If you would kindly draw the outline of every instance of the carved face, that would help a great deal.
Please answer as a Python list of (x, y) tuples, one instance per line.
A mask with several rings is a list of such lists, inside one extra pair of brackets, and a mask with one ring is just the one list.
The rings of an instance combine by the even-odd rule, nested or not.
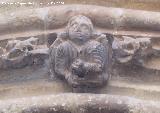
[(89, 18), (88, 18), (84, 16), (78, 15), (80, 16), (73, 17), (71, 18), (68, 24), (67, 29), (69, 36), (69, 38), (73, 41), (77, 42), (82, 43), (86, 42), (91, 36), (93, 30), (93, 26), (92, 23)]

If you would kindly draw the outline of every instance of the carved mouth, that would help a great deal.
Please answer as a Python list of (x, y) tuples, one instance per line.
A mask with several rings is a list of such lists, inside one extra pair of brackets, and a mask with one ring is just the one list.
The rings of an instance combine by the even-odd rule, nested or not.
[(78, 32), (78, 33), (75, 34), (79, 37), (83, 37), (84, 35), (83, 34)]

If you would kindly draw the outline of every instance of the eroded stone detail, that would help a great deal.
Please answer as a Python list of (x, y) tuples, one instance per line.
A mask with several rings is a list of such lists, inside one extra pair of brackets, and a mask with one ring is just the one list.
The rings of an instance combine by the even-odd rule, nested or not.
[(147, 61), (151, 59), (151, 57), (158, 57), (160, 56), (160, 52), (159, 50), (154, 48), (152, 42), (150, 38), (135, 38), (124, 36), (123, 35), (121, 39), (117, 38), (114, 38), (114, 40), (112, 44), (113, 51), (114, 55), (113, 55), (115, 60), (119, 62), (120, 63), (132, 63), (133, 66), (135, 64), (138, 65), (145, 67)]
[(1, 54), (0, 59), (0, 69), (17, 68), (21, 68), (30, 65), (38, 64), (42, 64), (47, 57), (48, 55), (47, 49), (38, 47), (37, 42), (38, 39), (33, 37), (32, 37), (28, 39), (23, 41), (19, 40), (9, 40), (5, 48), (1, 48), (0, 50)]
[(90, 19), (84, 16), (80, 15), (76, 16), (75, 16), (70, 19), (66, 28), (66, 32), (64, 33), (60, 33), (55, 41), (51, 46), (49, 55), (50, 59), (50, 66), (52, 74), (62, 78), (66, 79), (70, 85), (75, 86), (99, 86), (105, 84), (109, 77), (110, 64), (111, 65), (110, 61), (111, 59), (109, 51), (109, 46), (108, 41), (105, 35), (94, 32), (92, 23)]

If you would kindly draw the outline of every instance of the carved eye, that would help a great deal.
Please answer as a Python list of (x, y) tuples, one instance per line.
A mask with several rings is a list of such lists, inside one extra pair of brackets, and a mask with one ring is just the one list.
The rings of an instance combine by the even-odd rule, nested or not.
[(76, 22), (74, 23), (73, 23), (70, 25), (74, 28), (78, 26), (78, 23)]

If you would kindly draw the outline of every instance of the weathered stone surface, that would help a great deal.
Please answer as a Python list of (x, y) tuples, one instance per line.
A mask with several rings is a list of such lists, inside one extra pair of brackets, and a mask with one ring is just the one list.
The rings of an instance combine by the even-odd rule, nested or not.
[[(114, 57), (117, 58), (115, 59), (121, 63), (125, 63), (130, 61), (134, 59), (136, 60), (136, 55), (138, 57), (145, 56), (142, 54), (146, 54), (149, 55), (149, 53), (146, 53), (147, 48), (148, 49), (152, 49), (150, 48), (151, 46), (151, 42), (149, 38), (139, 38), (135, 39), (130, 37), (125, 37), (125, 36), (121, 39), (117, 39), (116, 37), (112, 44), (112, 48), (113, 48), (115, 55), (114, 53)], [(134, 56), (135, 58), (133, 58)]]
[(99, 94), (100, 95), (92, 94), (74, 94), (68, 93), (70, 94), (62, 94), (52, 95), (40, 96), (28, 98), (10, 99), (11, 100), (0, 101), (0, 112), (3, 113), (52, 113), (101, 113), (148, 113), (159, 113), (160, 107), (160, 103), (156, 102), (148, 101), (143, 101), (136, 99), (127, 97)]
[(33, 37), (23, 41), (19, 40), (9, 40), (5, 48), (1, 49), (4, 51), (0, 58), (0, 69), (18, 68), (22, 68), (26, 66), (33, 65), (44, 64), (46, 59), (48, 58), (48, 48), (45, 49), (45, 45), (42, 49), (38, 47), (37, 42), (38, 39)]
[(152, 40), (149, 38), (134, 38), (123, 36), (123, 37), (119, 39), (120, 38), (114, 38), (114, 40), (112, 44), (113, 51), (113, 55), (114, 59), (120, 63), (127, 63), (125, 64), (130, 63), (132, 65), (139, 65), (143, 67), (147, 67), (146, 68), (148, 67), (146, 66), (148, 61), (153, 59), (150, 58), (153, 57), (159, 57), (160, 55), (160, 51), (158, 49), (154, 49), (154, 45)]
[(66, 79), (70, 85), (74, 87), (81, 86), (92, 87), (96, 86), (100, 86), (106, 83), (109, 78), (110, 74), (110, 68), (111, 62), (110, 64), (111, 59), (110, 54), (113, 54), (109, 52), (110, 46), (106, 37), (102, 34), (97, 34), (93, 31), (93, 27), (92, 23), (90, 19), (84, 16), (80, 15), (73, 17), (70, 19), (66, 28), (66, 33), (61, 33), (52, 45), (51, 44), (49, 56), (50, 57), (50, 61), (49, 61), (53, 76), (58, 76), (58, 77)]
[(124, 30), (134, 30), (139, 31), (137, 30), (155, 31), (159, 31), (160, 29), (160, 22), (158, 18), (160, 17), (160, 16), (159, 12), (149, 12), (145, 11), (131, 10), (116, 8), (109, 8), (97, 6), (87, 5), (66, 5), (62, 6), (58, 6), (43, 8), (36, 9), (24, 11), (20, 11), (9, 14), (3, 15), (1, 15), (0, 22), (0, 34), (17, 33), (17, 32), (32, 31), (32, 30), (36, 31), (40, 31), (52, 29), (55, 29), (63, 27), (66, 25), (68, 20), (73, 16), (80, 14), (90, 17), (90, 18), (96, 26), (105, 28), (109, 29)]
[[(111, 71), (114, 79), (114, 77), (117, 79), (116, 77), (122, 77), (122, 80), (126, 78), (132, 81), (135, 76), (135, 80), (143, 81), (151, 83), (155, 82), (156, 83), (160, 80), (158, 76), (160, 68), (153, 63), (158, 63), (156, 62), (158, 61), (154, 62), (154, 57), (159, 58), (159, 39), (150, 37), (148, 38), (144, 37), (130, 36), (110, 34), (105, 33), (109, 42), (109, 44), (112, 44), (113, 52), (113, 63), (114, 69), (109, 71)], [(48, 60), (48, 56), (46, 44), (49, 48), (51, 46), (53, 42), (58, 43), (60, 42), (55, 42), (56, 37), (57, 39), (57, 34), (58, 34), (58, 38), (60, 37), (65, 40), (67, 39), (66, 37), (67, 33), (62, 33), (56, 32), (58, 33), (51, 33), (46, 35), (47, 37), (40, 36), (42, 37), (37, 36), (35, 37), (39, 39), (36, 41), (28, 42), (29, 40), (31, 41), (32, 39), (27, 39), (30, 37), (25, 37), (19, 38), (15, 40), (6, 40), (8, 43), (6, 51), (4, 48), (5, 42), (4, 45), (1, 41), (2, 45), (2, 53), (4, 52), (5, 53), (11, 50), (16, 46), (16, 48), (19, 48), (18, 51), (12, 52), (9, 54), (13, 56), (8, 58), (13, 59), (11, 60), (4, 60), (2, 59), (0, 63), (5, 67), (0, 68), (2, 69), (11, 68), (20, 68), (28, 66), (37, 65), (43, 65)], [(24, 57), (23, 55), (25, 53), (22, 48), (26, 46), (28, 47), (28, 44), (30, 48), (34, 50), (28, 51), (28, 55)], [(102, 36), (102, 40), (104, 38), (102, 34), (92, 34), (96, 37), (98, 36)], [(113, 37), (111, 40), (109, 38), (110, 36)], [(101, 39), (100, 37), (100, 40), (98, 39), (99, 42)], [(20, 40), (24, 40), (25, 41), (20, 41)], [(19, 57), (19, 56), (23, 56), (23, 57)], [(110, 53), (112, 53), (111, 50)], [(112, 42), (113, 39), (113, 44)], [(24, 46), (19, 46), (22, 45)], [(17, 52), (18, 54), (15, 53)], [(126, 59), (129, 58), (131, 59)]]
[[(121, 113), (159, 113), (159, 102), (144, 101), (145, 99), (148, 100), (160, 101), (160, 60), (160, 42), (158, 33), (156, 31), (160, 31), (159, 24), (159, 13), (151, 12), (127, 10), (123, 9), (99, 7), (100, 6), (67, 5), (69, 6), (61, 6), (51, 7), (26, 11), (19, 11), (17, 12), (10, 15), (1, 16), (0, 27), (0, 34), (13, 33), (18, 33), (14, 35), (9, 34), (0, 36), (4, 40), (0, 41), (0, 63), (1, 69), (0, 78), (0, 98), (4, 99), (31, 96), (31, 97), (12, 100), (8, 100), (0, 101), (0, 105), (2, 112), (25, 112), (23, 113), (32, 112), (75, 112), (88, 113), (92, 112), (101, 113), (105, 112), (114, 113), (114, 112)], [(106, 77), (101, 83), (105, 83), (108, 78), (108, 72), (111, 72), (112, 76), (107, 85), (101, 88), (89, 87), (85, 89), (84, 85), (88, 86), (97, 85), (96, 79), (87, 78), (87, 80), (83, 79), (87, 75), (94, 75), (90, 72), (84, 73), (89, 68), (85, 68), (95, 60), (88, 60), (94, 56), (92, 54), (87, 60), (83, 57), (77, 57), (78, 55), (72, 60), (71, 56), (65, 55), (64, 57), (62, 53), (81, 53), (80, 49), (87, 47), (93, 49), (97, 43), (104, 44), (107, 51), (101, 51), (98, 49), (94, 49), (99, 52), (96, 56), (98, 59), (106, 53), (111, 53), (106, 55), (108, 58), (107, 63), (110, 64), (112, 59), (113, 69), (111, 70), (108, 67), (105, 73)], [(64, 81), (55, 78), (51, 80), (47, 63), (48, 61), (48, 46), (53, 53), (49, 56), (63, 56), (58, 62), (62, 63), (64, 67), (71, 67), (68, 69), (72, 74), (77, 74), (76, 79), (72, 77), (65, 78), (65, 70), (60, 65), (57, 69), (58, 76), (63, 72), (62, 77), (68, 80), (68, 83), (72, 84), (73, 82), (81, 87), (73, 89), (68, 86)], [(52, 96), (46, 95), (48, 96), (33, 97), (38, 95), (69, 92), (76, 92), (77, 90), (82, 92), (97, 93), (99, 94), (95, 95), (88, 94), (83, 96), (75, 94), (70, 94), (67, 96), (60, 95)], [(72, 17), (81, 14), (86, 15), (78, 20), (78, 24), (69, 24), (66, 31), (62, 33), (63, 28)], [(144, 99), (143, 101), (129, 98), (113, 95), (124, 95)], [(74, 31), (81, 30), (85, 31), (84, 35), (76, 34)], [(85, 45), (84, 43), (90, 36), (94, 39)], [(95, 72), (102, 68), (95, 68), (90, 70), (96, 75)], [(68, 58), (71, 63), (61, 62), (62, 59), (66, 59)], [(93, 24), (95, 29), (101, 33), (92, 32)], [(56, 60), (53, 58), (50, 63), (54, 66)], [(100, 99), (101, 93), (106, 94), (113, 94), (110, 96), (103, 95)], [(37, 39), (30, 38), (33, 32)], [(112, 55), (111, 49), (113, 49), (113, 58), (109, 59)], [(15, 36), (17, 40), (10, 40), (10, 38), (14, 38)], [(87, 61), (87, 66), (84, 68), (85, 61)], [(92, 29), (90, 33), (86, 27)], [(73, 44), (72, 46), (66, 44), (69, 42)], [(57, 52), (59, 48), (64, 51)], [(55, 54), (52, 50), (57, 49)], [(80, 30), (82, 24), (86, 23)], [(66, 102), (66, 105), (65, 105), (60, 102)], [(95, 101), (89, 99), (93, 97)], [(28, 18), (24, 15), (30, 15)], [(27, 31), (25, 35), (22, 32)], [(84, 54), (88, 53), (87, 49)], [(119, 34), (120, 30), (124, 30)], [(77, 79), (80, 78), (83, 82)], [(76, 101), (72, 102), (75, 98)], [(21, 13), (25, 13), (22, 16)], [(91, 23), (89, 19), (93, 22)]]

